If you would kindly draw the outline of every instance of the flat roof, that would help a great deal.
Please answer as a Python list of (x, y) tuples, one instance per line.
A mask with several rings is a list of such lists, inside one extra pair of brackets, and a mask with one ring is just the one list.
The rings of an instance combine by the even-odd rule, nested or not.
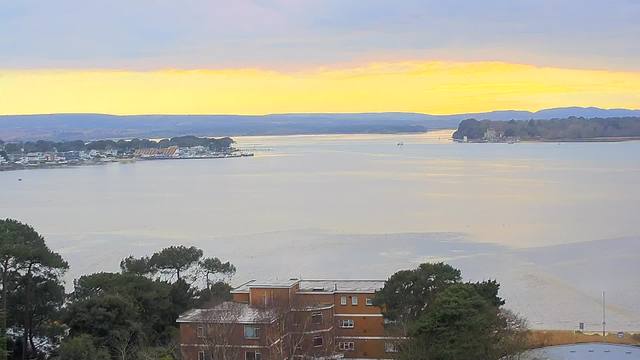
[(361, 279), (304, 279), (300, 281), (299, 288), (299, 293), (305, 293), (310, 292), (315, 293), (319, 292), (338, 293), (375, 293), (375, 291), (380, 290), (384, 286), (385, 280)]
[(235, 293), (248, 293), (250, 288), (290, 288), (297, 284), (299, 285), (298, 293), (327, 293), (331, 294), (336, 293), (374, 293), (379, 290), (384, 286), (385, 280), (369, 279), (299, 279), (292, 278), (287, 280), (263, 281), (251, 280), (237, 287), (230, 292)]
[(191, 309), (181, 314), (177, 320), (178, 323), (191, 323), (195, 322), (200, 323), (235, 324), (267, 324), (271, 323), (277, 319), (277, 315), (274, 309), (268, 309), (253, 307), (246, 303), (234, 302), (224, 302), (212, 308), (206, 309)]
[(232, 290), (231, 293), (248, 293), (250, 288), (290, 288), (297, 284), (300, 280), (292, 278), (281, 280), (278, 279), (274, 280), (250, 280), (240, 285)]

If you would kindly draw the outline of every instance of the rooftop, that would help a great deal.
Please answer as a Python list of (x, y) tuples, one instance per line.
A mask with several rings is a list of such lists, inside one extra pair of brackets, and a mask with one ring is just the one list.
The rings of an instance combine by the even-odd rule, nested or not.
[(252, 307), (248, 303), (230, 302), (224, 302), (210, 309), (191, 309), (181, 314), (177, 320), (178, 323), (202, 322), (207, 323), (230, 324), (234, 323), (238, 324), (268, 324), (276, 320), (277, 316), (276, 312), (272, 309), (268, 309)]
[(324, 292), (337, 293), (346, 292), (369, 293), (373, 293), (376, 291), (381, 289), (384, 285), (384, 280), (345, 279), (344, 279), (311, 279), (307, 280), (301, 280), (299, 284), (299, 292)]
[(260, 288), (264, 287), (279, 288), (290, 288), (297, 284), (299, 285), (298, 293), (306, 293), (310, 292), (319, 293), (341, 293), (345, 292), (364, 293), (373, 293), (384, 286), (384, 280), (345, 279), (292, 279), (285, 280), (263, 281), (251, 280), (235, 288), (231, 293), (248, 293), (250, 288)]

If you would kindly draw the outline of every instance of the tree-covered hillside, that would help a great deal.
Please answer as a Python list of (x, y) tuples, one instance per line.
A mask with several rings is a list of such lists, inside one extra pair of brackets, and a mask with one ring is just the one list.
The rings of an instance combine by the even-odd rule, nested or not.
[(523, 140), (575, 140), (599, 138), (628, 137), (640, 137), (640, 117), (608, 118), (584, 118), (570, 117), (566, 119), (509, 121), (499, 121), (468, 119), (462, 121), (453, 135), (453, 139), (461, 139), (465, 136), (471, 140), (483, 138), (487, 129), (493, 128), (499, 136), (510, 137), (518, 137)]

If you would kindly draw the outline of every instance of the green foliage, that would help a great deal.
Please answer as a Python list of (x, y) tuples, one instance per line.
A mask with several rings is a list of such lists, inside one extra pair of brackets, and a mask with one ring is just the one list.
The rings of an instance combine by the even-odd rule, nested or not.
[(87, 144), (86, 146), (87, 150), (107, 150), (116, 149), (117, 147), (117, 143), (112, 140), (97, 140), (99, 141), (94, 141)]
[(428, 306), (425, 312), (411, 329), (409, 335), (412, 339), (403, 355), (414, 354), (408, 358), (414, 359), (416, 354), (420, 354), (419, 358), (434, 360), (472, 360), (493, 359), (493, 349), (496, 341), (492, 335), (496, 329), (497, 321), (496, 313), (485, 299), (469, 284), (454, 284), (439, 293)]
[(183, 312), (187, 310), (196, 305), (195, 300), (195, 296), (197, 292), (195, 288), (191, 287), (184, 279), (180, 279), (171, 285), (170, 296), (171, 302), (173, 305), (173, 317), (174, 321)]
[(570, 117), (565, 119), (537, 120), (519, 121), (511, 120), (507, 122), (499, 121), (468, 119), (462, 121), (453, 135), (453, 139), (461, 139), (466, 136), (470, 139), (483, 139), (486, 130), (490, 127), (507, 137), (518, 137), (524, 140), (535, 139), (544, 139), (553, 140), (566, 139), (570, 140), (615, 137), (640, 137), (640, 117), (610, 118), (594, 118), (588, 119), (582, 118)]
[(399, 331), (397, 337), (406, 339), (398, 343), (400, 350), (400, 358), (409, 360), (418, 359), (441, 360), (490, 360), (507, 359), (525, 349), (527, 335), (526, 322), (509, 311), (499, 309), (506, 302), (498, 296), (500, 284), (494, 280), (472, 283), (462, 283), (460, 270), (443, 263), (426, 263), (420, 265), (417, 269), (400, 271), (391, 276), (385, 283), (383, 289), (376, 293), (373, 304), (382, 307), (384, 317), (389, 320), (401, 320), (395, 327), (388, 329)]
[(492, 306), (497, 308), (505, 304), (504, 300), (498, 296), (500, 285), (496, 280), (487, 280), (489, 281), (477, 282), (472, 284), (478, 294), (479, 294)]
[[(14, 276), (10, 288), (15, 289), (8, 295), (8, 311), (7, 326), (16, 330), (26, 328), (30, 329), (28, 335), (30, 341), (33, 345), (32, 352), (36, 353), (40, 351), (35, 344), (33, 338), (46, 339), (49, 345), (58, 345), (64, 334), (64, 328), (59, 322), (61, 315), (61, 311), (65, 298), (64, 286), (60, 278), (53, 276), (35, 276), (30, 279), (31, 301), (27, 300), (27, 276)], [(27, 314), (26, 304), (30, 303), (30, 310)], [(28, 324), (24, 321), (28, 319)]]
[(106, 348), (96, 348), (93, 343), (92, 338), (88, 335), (84, 334), (76, 337), (70, 337), (63, 342), (60, 349), (60, 360), (110, 360), (111, 358)]
[[(164, 343), (172, 337), (172, 330), (175, 326), (175, 322), (180, 311), (184, 311), (182, 303), (176, 305), (172, 299), (173, 285), (162, 281), (150, 279), (136, 274), (97, 273), (83, 276), (74, 282), (75, 286), (74, 291), (71, 295), (72, 299), (78, 301), (99, 297), (105, 295), (118, 295), (128, 300), (137, 310), (141, 325), (140, 329), (144, 333), (147, 340), (153, 343)], [(187, 288), (185, 296), (192, 297), (191, 291)]]
[(149, 265), (154, 269), (171, 279), (175, 276), (179, 281), (185, 275), (193, 277), (193, 274), (188, 274), (189, 270), (193, 270), (203, 255), (203, 251), (193, 246), (188, 247), (182, 246), (173, 246), (166, 248), (154, 254), (149, 261)]
[(7, 143), (5, 146), (4, 150), (9, 154), (14, 154), (23, 152), (22, 151), (22, 144), (20, 143)]
[[(24, 333), (23, 337), (4, 338), (13, 358), (45, 358), (59, 355), (58, 359), (138, 359), (172, 359), (178, 329), (175, 321), (179, 314), (195, 306), (218, 299), (230, 299), (230, 286), (220, 279), (228, 280), (235, 272), (235, 267), (228, 262), (224, 263), (217, 258), (202, 259), (203, 251), (194, 247), (173, 246), (155, 253), (152, 257), (134, 258), (130, 256), (121, 262), (122, 273), (98, 273), (82, 276), (74, 281), (74, 292), (65, 297), (62, 278), (68, 266), (61, 256), (48, 248), (43, 238), (31, 227), (14, 220), (0, 220), (0, 267), (2, 279), (2, 301), (8, 317), (0, 316), (3, 336), (7, 334), (6, 325), (18, 334)], [(198, 275), (208, 284), (200, 291), (185, 279), (195, 280)], [(165, 275), (168, 279), (153, 279), (149, 276), (158, 273)], [(5, 360), (8, 353), (4, 352), (0, 360)]]
[(201, 306), (208, 304), (215, 303), (222, 301), (231, 301), (233, 297), (230, 291), (233, 289), (228, 283), (222, 282), (211, 283), (207, 288), (201, 290), (197, 296), (198, 300), (196, 305)]
[(138, 338), (143, 335), (138, 330), (139, 313), (140, 309), (129, 299), (119, 295), (106, 294), (104, 295), (90, 298), (86, 300), (82, 300), (71, 304), (68, 309), (64, 319), (69, 328), (69, 335), (72, 337), (84, 334), (90, 335), (97, 347), (110, 346), (110, 336), (115, 333), (135, 331)]
[(128, 152), (136, 149), (157, 148), (167, 148), (171, 146), (187, 147), (198, 146), (203, 146), (215, 151), (223, 151), (228, 150), (235, 141), (228, 137), (221, 138), (217, 139), (213, 138), (190, 136), (181, 136), (158, 141), (146, 139), (118, 140), (119, 141), (107, 140), (99, 140), (86, 143), (81, 140), (56, 142), (43, 140), (13, 143), (4, 144), (4, 151), (10, 154), (15, 154), (35, 152), (49, 152), (56, 151), (60, 152), (90, 150), (106, 150), (115, 149)]
[(60, 152), (75, 151), (79, 151), (86, 150), (87, 147), (84, 141), (80, 140), (74, 140), (76, 141), (61, 142), (54, 145), (55, 149)]
[(149, 257), (143, 257), (138, 259), (133, 257), (134, 256), (129, 256), (121, 261), (120, 266), (122, 272), (125, 273), (134, 274), (143, 276), (153, 274), (154, 270), (150, 264), (150, 260)]
[(399, 271), (392, 275), (385, 283), (384, 288), (377, 292), (374, 301), (374, 305), (381, 307), (384, 315), (387, 319), (394, 320), (401, 320), (410, 321), (419, 317), (425, 309), (427, 304), (436, 294), (444, 289), (447, 285), (459, 282), (461, 279), (461, 271), (447, 264), (441, 263), (425, 263), (420, 265), (417, 269)]
[(204, 258), (199, 263), (199, 270), (205, 282), (207, 289), (212, 284), (211, 277), (213, 277), (217, 280), (224, 279), (229, 279), (235, 274), (236, 270), (235, 266), (227, 262), (223, 263), (217, 258)]
[(54, 295), (49, 299), (36, 299), (37, 291), (55, 291), (56, 284), (60, 284), (62, 276), (69, 267), (59, 254), (52, 251), (48, 248), (43, 238), (30, 226), (15, 220), (0, 220), (0, 275), (2, 279), (2, 303), (0, 321), (0, 359), (4, 360), (6, 357), (7, 311), (9, 307), (9, 296), (19, 297), (22, 290), (23, 298), (19, 304), (24, 304), (22, 325), (24, 336), (22, 342), (24, 347), (23, 352), (30, 352), (27, 340), (31, 340), (31, 351), (37, 351), (32, 340), (38, 329), (34, 328), (35, 320), (43, 324), (51, 319), (47, 318), (54, 312), (49, 309), (59, 307)]

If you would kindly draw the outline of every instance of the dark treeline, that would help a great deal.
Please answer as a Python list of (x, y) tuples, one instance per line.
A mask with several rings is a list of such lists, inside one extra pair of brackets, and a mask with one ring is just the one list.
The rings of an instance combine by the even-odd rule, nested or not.
[(504, 360), (519, 359), (519, 354), (527, 348), (529, 333), (526, 320), (503, 307), (505, 301), (498, 296), (500, 284), (494, 280), (473, 283), (462, 281), (461, 271), (447, 264), (441, 263), (424, 263), (415, 269), (398, 271), (389, 278), (382, 289), (375, 294), (374, 305), (379, 306), (386, 321), (385, 327), (388, 334), (397, 338), (397, 359), (402, 360), (430, 359), (439, 360)]
[(138, 149), (155, 148), (167, 148), (171, 146), (187, 147), (198, 146), (203, 146), (215, 151), (220, 151), (228, 149), (234, 142), (231, 138), (227, 137), (217, 139), (213, 138), (190, 136), (181, 136), (168, 139), (163, 139), (158, 141), (146, 139), (116, 140), (97, 140), (86, 143), (81, 140), (57, 142), (43, 140), (12, 143), (8, 143), (4, 144), (5, 151), (10, 154), (23, 153), (56, 151), (60, 152), (90, 150), (109, 150), (114, 149), (126, 152)]
[(570, 117), (565, 119), (509, 121), (499, 121), (468, 119), (462, 121), (453, 135), (453, 139), (461, 139), (466, 136), (470, 139), (482, 139), (487, 129), (492, 128), (506, 137), (518, 137), (524, 140), (544, 139), (553, 140), (565, 139), (570, 140), (615, 137), (635, 137), (640, 136), (640, 117), (606, 118), (594, 118)]
[(2, 306), (0, 310), (0, 360), (47, 359), (81, 360), (134, 359), (179, 359), (178, 328), (176, 321), (179, 314), (191, 308), (207, 306), (211, 303), (230, 299), (230, 279), (236, 272), (235, 266), (213, 257), (205, 258), (202, 250), (194, 247), (174, 246), (162, 250), (149, 257), (126, 257), (120, 264), (121, 272), (115, 273), (102, 272), (82, 276), (74, 281), (74, 290), (69, 295), (65, 293), (63, 277), (69, 266), (59, 254), (50, 250), (42, 237), (32, 227), (14, 220), (0, 220), (0, 272), (2, 291)]

